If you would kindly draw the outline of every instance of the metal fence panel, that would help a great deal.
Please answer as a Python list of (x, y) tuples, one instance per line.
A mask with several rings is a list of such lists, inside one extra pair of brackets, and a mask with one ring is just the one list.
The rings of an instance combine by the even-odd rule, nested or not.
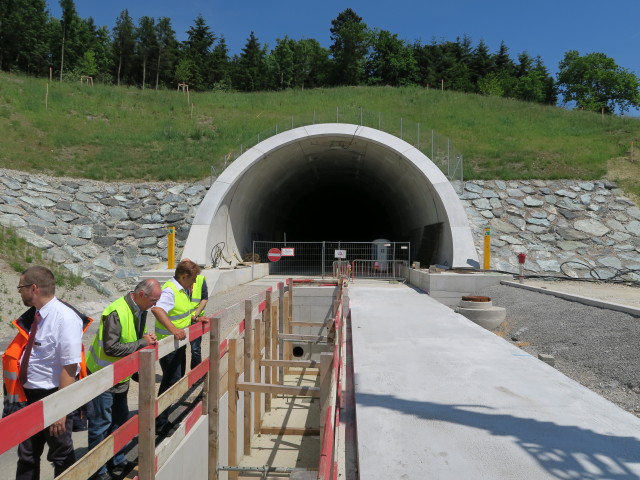
[(291, 242), (253, 241), (253, 253), (256, 260), (263, 263), (269, 261), (269, 273), (273, 275), (302, 275), (326, 277), (335, 277), (339, 275), (352, 275), (357, 278), (370, 278), (393, 279), (402, 278), (403, 266), (408, 266), (410, 259), (410, 242), (394, 242), (384, 239), (379, 239), (373, 242), (347, 242), (333, 241), (311, 242)]

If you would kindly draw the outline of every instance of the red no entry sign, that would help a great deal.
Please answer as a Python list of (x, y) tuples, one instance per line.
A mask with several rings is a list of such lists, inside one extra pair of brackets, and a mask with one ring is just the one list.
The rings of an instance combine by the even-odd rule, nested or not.
[(273, 248), (268, 251), (267, 256), (270, 261), (275, 262), (279, 261), (281, 258), (281, 251), (277, 248)]

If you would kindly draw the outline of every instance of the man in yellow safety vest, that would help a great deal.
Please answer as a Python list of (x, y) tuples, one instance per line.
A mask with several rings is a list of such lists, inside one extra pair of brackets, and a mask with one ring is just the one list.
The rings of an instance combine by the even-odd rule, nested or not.
[[(146, 279), (137, 284), (134, 290), (116, 300), (103, 311), (98, 331), (90, 347), (86, 362), (89, 373), (94, 373), (106, 367), (144, 347), (157, 344), (155, 334), (145, 332), (147, 312), (159, 299), (161, 291), (159, 282), (154, 279)], [(89, 426), (88, 431), (88, 445), (91, 450), (128, 420), (129, 412), (127, 400), (130, 376), (93, 399), (87, 406)], [(122, 452), (118, 452), (107, 464), (101, 466), (91, 479), (98, 480), (108, 480), (112, 478), (108, 470), (116, 476), (120, 476), (132, 467)]]
[[(178, 264), (173, 277), (164, 284), (160, 298), (156, 305), (151, 310), (156, 318), (155, 331), (158, 341), (172, 334), (176, 340), (184, 340), (186, 336), (185, 328), (190, 327), (194, 310), (191, 299), (192, 288), (200, 271), (199, 266), (190, 260), (185, 259)], [(161, 395), (184, 376), (186, 368), (186, 344), (160, 359), (161, 368), (163, 372), (158, 394)], [(171, 409), (169, 408), (157, 417), (156, 430), (162, 434), (169, 426), (168, 417)], [(196, 319), (205, 323), (209, 322), (209, 317), (201, 316)]]

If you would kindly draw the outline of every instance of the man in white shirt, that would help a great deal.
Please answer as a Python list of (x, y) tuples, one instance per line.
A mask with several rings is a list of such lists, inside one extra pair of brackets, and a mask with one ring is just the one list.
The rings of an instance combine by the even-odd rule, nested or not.
[[(41, 266), (35, 266), (27, 269), (20, 277), (18, 287), (24, 305), (35, 309), (34, 322), (31, 328), (30, 338), (20, 360), (20, 381), (25, 392), (28, 404), (34, 403), (51, 394), (74, 383), (81, 359), (83, 323), (77, 313), (55, 297), (55, 278), (50, 270)], [(21, 443), (18, 448), (18, 458), (16, 480), (39, 479), (40, 473), (40, 459), (46, 443), (49, 447), (47, 459), (53, 463), (55, 476), (59, 475), (76, 461), (72, 441), (72, 416), (68, 415)]]

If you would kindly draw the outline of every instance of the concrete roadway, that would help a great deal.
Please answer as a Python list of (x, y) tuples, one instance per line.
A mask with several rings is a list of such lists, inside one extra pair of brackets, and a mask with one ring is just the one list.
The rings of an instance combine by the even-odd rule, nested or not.
[(349, 289), (353, 331), (353, 347), (356, 389), (358, 450), (361, 480), (380, 479), (536, 479), (640, 479), (640, 420), (499, 337), (475, 324), (423, 293), (406, 286), (355, 282)]

